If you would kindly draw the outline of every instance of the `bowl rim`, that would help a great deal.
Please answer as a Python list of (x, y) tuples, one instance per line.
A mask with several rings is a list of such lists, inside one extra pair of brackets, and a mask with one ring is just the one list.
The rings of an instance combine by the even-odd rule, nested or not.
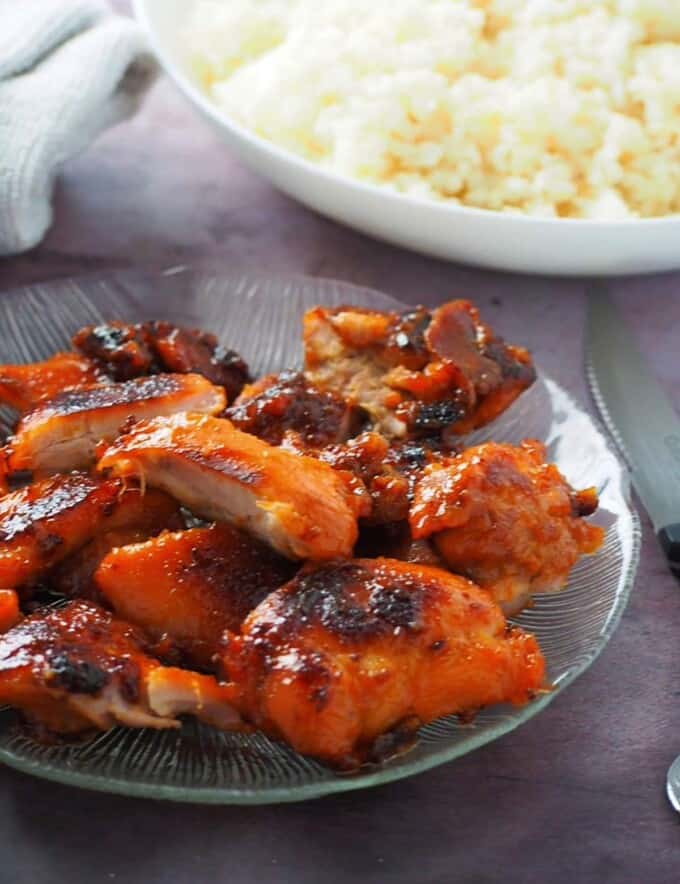
[(318, 165), (256, 134), (231, 118), (197, 86), (168, 50), (153, 25), (148, 10), (149, 0), (131, 0), (133, 15), (143, 29), (152, 50), (164, 71), (179, 89), (182, 94), (219, 128), (224, 129), (235, 139), (242, 142), (255, 151), (273, 156), (279, 162), (293, 166), (300, 172), (318, 177), (330, 184), (343, 187), (359, 196), (381, 199), (394, 206), (428, 211), (442, 219), (455, 217), (488, 220), (492, 223), (516, 222), (526, 227), (568, 227), (573, 230), (612, 232), (634, 230), (680, 227), (680, 213), (656, 217), (622, 219), (560, 218), (508, 213), (496, 210), (447, 203), (394, 191), (382, 186), (343, 175), (333, 170)]

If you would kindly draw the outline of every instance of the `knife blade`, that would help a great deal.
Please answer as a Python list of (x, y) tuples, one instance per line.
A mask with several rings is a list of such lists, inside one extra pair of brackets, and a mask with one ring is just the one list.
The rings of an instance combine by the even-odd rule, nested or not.
[(655, 531), (674, 574), (680, 578), (680, 419), (646, 364), (636, 345), (632, 334), (614, 305), (603, 282), (595, 281), (588, 286), (588, 315), (586, 349), (587, 358), (586, 371), (592, 395), (606, 425), (629, 465), (633, 484), (652, 521)]

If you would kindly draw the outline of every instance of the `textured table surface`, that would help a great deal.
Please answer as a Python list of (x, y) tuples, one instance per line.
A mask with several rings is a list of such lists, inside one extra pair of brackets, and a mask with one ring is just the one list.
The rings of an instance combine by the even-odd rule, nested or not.
[[(545, 711), (516, 732), (456, 762), (405, 781), (372, 790), (303, 804), (262, 808), (214, 808), (164, 804), (82, 792), (0, 768), (0, 881), (45, 882), (230, 882), (400, 882), (503, 882), (507, 884), (598, 882), (671, 884), (680, 880), (680, 828), (664, 796), (665, 770), (680, 748), (680, 588), (669, 575), (644, 515), (644, 538), (639, 578), (620, 628), (597, 663)], [(56, 197), (56, 222), (46, 241), (32, 253), (0, 262), (0, 290), (40, 280), (112, 267), (182, 264), (208, 257), (228, 271), (252, 268), (335, 277), (383, 289), (406, 301), (434, 304), (451, 296), (471, 296), (498, 330), (532, 348), (539, 363), (578, 398), (587, 402), (582, 370), (583, 286), (577, 281), (511, 277), (448, 265), (383, 245), (327, 221), (290, 201), (242, 167), (164, 81), (158, 84), (137, 119), (113, 131), (65, 169)], [(680, 409), (680, 275), (631, 279), (615, 283), (616, 297), (662, 383)]]

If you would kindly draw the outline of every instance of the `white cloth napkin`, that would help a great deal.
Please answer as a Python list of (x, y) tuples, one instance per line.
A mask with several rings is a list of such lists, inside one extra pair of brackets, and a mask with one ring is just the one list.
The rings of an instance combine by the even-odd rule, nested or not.
[(26, 251), (41, 240), (52, 220), (51, 200), (54, 178), (62, 163), (84, 149), (100, 133), (134, 113), (157, 71), (138, 27), (129, 20), (112, 16), (95, 0), (0, 0), (0, 255)]

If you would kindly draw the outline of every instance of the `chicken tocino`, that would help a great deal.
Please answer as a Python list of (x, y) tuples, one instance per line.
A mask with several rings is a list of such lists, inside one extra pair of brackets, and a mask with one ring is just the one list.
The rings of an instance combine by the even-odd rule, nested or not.
[(163, 489), (195, 513), (207, 519), (229, 522), (259, 538), (284, 555), (294, 559), (326, 559), (350, 555), (358, 535), (357, 518), (370, 510), (370, 502), (363, 486), (352, 476), (311, 458), (294, 454), (235, 429), (228, 420), (193, 414), (180, 414), (141, 422), (102, 451), (98, 469), (105, 474), (125, 478), (134, 477), (144, 484)]
[(431, 312), (420, 307), (401, 313), (382, 313), (355, 307), (316, 308), (307, 312), (304, 318), (305, 373), (309, 381), (322, 390), (329, 390), (369, 413), (373, 428), (389, 438), (426, 437), (436, 434), (459, 435), (490, 422), (509, 406), (536, 378), (529, 352), (520, 347), (508, 345), (480, 320), (478, 312), (468, 301), (451, 301)]
[(116, 322), (82, 328), (73, 338), (73, 344), (81, 352), (96, 362), (105, 373), (118, 382), (160, 372), (201, 374), (213, 383), (224, 388), (228, 402), (233, 401), (249, 379), (248, 366), (235, 351), (222, 347), (214, 335), (199, 330), (183, 329), (163, 320), (136, 324)]
[(312, 755), (338, 768), (351, 769), (365, 761), (378, 761), (412, 743), (417, 726), (453, 712), (466, 717), (488, 704), (507, 702), (525, 704), (544, 685), (544, 660), (534, 637), (510, 626), (490, 596), (468, 581), (437, 568), (382, 559), (363, 559), (306, 567), (290, 582), (266, 598), (246, 619), (240, 634), (226, 633), (222, 657), (223, 675), (234, 685), (234, 702), (247, 720), (270, 735), (284, 740), (300, 752)]
[(583, 520), (597, 509), (598, 499), (595, 490), (574, 491), (556, 466), (545, 462), (545, 446), (535, 441), (525, 441), (519, 446), (489, 443), (469, 448), (447, 465), (434, 464), (426, 468), (424, 477), (418, 482), (410, 515), (411, 530), (415, 539), (430, 537), (449, 568), (468, 577), (490, 592), (507, 613), (514, 613), (523, 607), (533, 593), (553, 592), (565, 586), (572, 567), (580, 556), (595, 553), (603, 542), (604, 530)]
[(28, 411), (67, 390), (76, 389), (97, 384), (103, 380), (100, 372), (93, 362), (80, 355), (66, 352), (57, 354), (42, 362), (27, 364), (0, 366), (0, 404), (5, 404), (22, 413)]
[(162, 492), (150, 492), (145, 495), (138, 489), (125, 487), (117, 480), (103, 480), (80, 473), (73, 473), (44, 480), (10, 493), (0, 499), (0, 588), (7, 589), (22, 587), (42, 577), (55, 565), (82, 547), (97, 534), (120, 528), (133, 526), (148, 531), (147, 535), (168, 526), (179, 510), (177, 504)]
[(225, 416), (239, 429), (252, 434), (274, 445), (281, 444), (287, 433), (295, 433), (305, 447), (317, 448), (345, 441), (359, 431), (364, 419), (363, 413), (335, 394), (317, 389), (299, 372), (284, 372), (278, 375), (268, 375), (245, 387), (234, 404), (225, 412)]
[(208, 527), (165, 533), (146, 542), (115, 548), (102, 560), (94, 577), (94, 583), (100, 598), (122, 618), (143, 628), (146, 634), (158, 641), (169, 642), (189, 664), (210, 669), (225, 627), (238, 632), (246, 615), (269, 594), (293, 576), (297, 565), (271, 552), (268, 548), (229, 525), (218, 524)]
[(87, 468), (93, 461), (96, 445), (102, 440), (112, 440), (130, 419), (138, 419), (187, 411), (215, 414), (225, 407), (225, 393), (200, 375), (167, 374), (138, 379), (118, 384), (99, 385), (63, 393), (25, 415), (20, 421), (14, 435), (8, 440), (6, 460), (10, 472), (30, 471), (37, 477), (53, 473)]
[(165, 667), (148, 655), (142, 633), (95, 605), (82, 601), (73, 601), (60, 608), (43, 609), (26, 618), (0, 637), (0, 702), (20, 709), (37, 734), (45, 738), (55, 735), (75, 735), (92, 730), (106, 730), (118, 724), (159, 729), (179, 727), (178, 715), (189, 714), (222, 729), (242, 728), (242, 723), (230, 703), (231, 689), (221, 687), (213, 677), (181, 669)]

